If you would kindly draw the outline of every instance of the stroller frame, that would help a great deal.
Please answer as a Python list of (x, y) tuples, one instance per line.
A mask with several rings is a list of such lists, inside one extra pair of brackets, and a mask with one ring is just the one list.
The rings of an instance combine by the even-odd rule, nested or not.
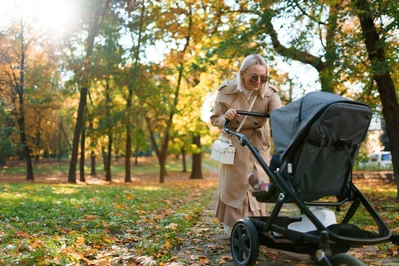
[[(246, 217), (236, 222), (232, 229), (230, 244), (230, 250), (236, 265), (254, 265), (258, 259), (260, 245), (282, 250), (311, 255), (314, 260), (323, 265), (340, 265), (344, 263), (348, 265), (364, 265), (361, 261), (345, 253), (353, 246), (368, 245), (390, 242), (399, 245), (399, 235), (392, 235), (388, 227), (364, 195), (356, 188), (351, 179), (351, 173), (345, 185), (346, 193), (337, 198), (337, 202), (324, 202), (316, 201), (306, 202), (297, 195), (289, 177), (282, 174), (272, 163), (268, 166), (261, 156), (256, 148), (244, 134), (233, 131), (229, 127), (231, 121), (225, 120), (224, 131), (237, 137), (241, 146), (247, 146), (269, 178), (272, 188), (268, 191), (255, 191), (251, 194), (260, 202), (275, 204), (270, 216), (258, 217)], [(345, 202), (352, 202), (341, 223), (325, 227), (311, 211), (307, 206), (316, 206), (335, 207), (338, 212)], [(312, 223), (316, 226), (317, 230), (303, 233), (286, 228), (290, 223), (300, 221), (302, 217), (279, 216), (281, 209), (285, 203), (294, 203), (300, 210), (302, 214), (307, 216)], [(356, 225), (348, 224), (362, 204), (373, 219), (378, 228), (378, 233), (360, 229)], [(237, 110), (237, 114), (262, 117), (271, 117), (267, 114)], [(290, 169), (288, 160), (283, 160), (279, 168)], [(288, 170), (288, 175), (293, 172)]]

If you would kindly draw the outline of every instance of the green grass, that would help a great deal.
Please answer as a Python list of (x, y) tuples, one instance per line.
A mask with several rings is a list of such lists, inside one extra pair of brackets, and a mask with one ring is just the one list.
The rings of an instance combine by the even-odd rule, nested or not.
[[(99, 252), (112, 252), (112, 245), (132, 245), (136, 254), (149, 256), (156, 255), (160, 261), (166, 261), (171, 257), (170, 250), (179, 243), (179, 238), (185, 234), (197, 219), (213, 193), (213, 189), (203, 189), (198, 185), (186, 184), (163, 186), (104, 186), (29, 184), (0, 184), (0, 264), (57, 265), (72, 263), (79, 265)], [(192, 193), (201, 190), (201, 196), (192, 197)]]
[[(180, 178), (169, 181), (165, 184), (150, 183), (93, 185), (81, 184), (0, 183), (0, 265), (107, 265), (134, 264), (137, 256), (146, 256), (160, 262), (165, 262), (171, 259), (174, 249), (179, 246), (199, 218), (201, 213), (212, 197), (216, 187), (205, 180), (188, 180), (187, 174), (186, 179)], [(34, 167), (35, 175), (56, 173), (68, 174), (69, 162), (53, 163), (43, 165), (38, 164)], [(139, 163), (138, 167), (132, 164), (132, 174), (138, 173), (156, 177), (160, 174), (157, 162), (153, 157), (151, 162)], [(180, 160), (168, 160), (167, 170), (172, 176), (181, 171), (182, 166)], [(25, 164), (2, 169), (0, 174), (25, 174)], [(123, 163), (112, 165), (112, 174), (124, 174)], [(97, 172), (103, 171), (102, 165), (98, 164)], [(88, 164), (86, 171), (91, 172)]]
[[(69, 169), (69, 161), (63, 160), (59, 162), (55, 159), (51, 160), (49, 164), (45, 164), (33, 162), (34, 173), (47, 174), (67, 174)], [(132, 160), (131, 167), (131, 173), (151, 173), (159, 171), (159, 165), (157, 160), (154, 157), (150, 159), (153, 163), (145, 164), (140, 162), (136, 167)], [(17, 166), (10, 167), (0, 168), (0, 174), (26, 174), (26, 164), (22, 159)], [(120, 158), (118, 162), (113, 161), (111, 165), (111, 170), (112, 174), (119, 175), (125, 173), (124, 163), (124, 159)], [(182, 164), (180, 160), (168, 160), (166, 167), (166, 171), (180, 171), (182, 168)], [(96, 172), (103, 172), (104, 168), (101, 160), (96, 160)], [(86, 160), (85, 167), (85, 172), (90, 173), (91, 169), (91, 165), (89, 161), (90, 160)], [(191, 168), (191, 164), (187, 163), (188, 172)], [(79, 172), (79, 165), (77, 169)]]

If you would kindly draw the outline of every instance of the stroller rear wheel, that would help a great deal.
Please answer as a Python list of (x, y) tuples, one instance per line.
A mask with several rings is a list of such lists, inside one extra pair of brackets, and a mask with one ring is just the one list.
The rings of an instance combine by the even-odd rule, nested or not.
[(364, 264), (359, 260), (347, 254), (337, 254), (333, 256), (332, 256), (330, 260), (331, 264), (334, 266), (364, 266)]
[(259, 240), (257, 230), (254, 224), (247, 217), (236, 222), (232, 230), (230, 242), (230, 247), (231, 253), (235, 262), (239, 266), (250, 266), (255, 264), (257, 260), (259, 252)]

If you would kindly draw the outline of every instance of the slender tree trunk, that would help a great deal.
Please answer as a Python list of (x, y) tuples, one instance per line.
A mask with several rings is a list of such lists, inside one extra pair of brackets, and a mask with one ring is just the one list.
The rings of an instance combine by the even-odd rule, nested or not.
[(58, 153), (57, 158), (58, 162), (60, 162), (62, 154), (61, 147), (61, 121), (59, 122), (58, 137)]
[(35, 157), (35, 161), (38, 162), (40, 158), (39, 150), (41, 139), (40, 141), (41, 135), (40, 130), (39, 128), (37, 135), (36, 142), (36, 146), (38, 150)]
[(96, 164), (96, 156), (94, 151), (92, 151), (91, 154), (91, 174), (92, 176), (96, 176), (96, 168), (95, 170)]
[(111, 172), (112, 153), (112, 140), (113, 142), (112, 134), (109, 134), (108, 137), (109, 141), (108, 142), (108, 152), (107, 156), (106, 173), (106, 181), (112, 181)]
[(78, 149), (80, 134), (83, 123), (84, 112), (87, 100), (87, 95), (88, 89), (86, 88), (82, 88), (80, 94), (80, 99), (78, 109), (78, 113), (76, 122), (75, 126), (73, 143), (72, 144), (72, 151), (70, 164), (68, 178), (68, 183), (76, 183), (76, 170), (78, 158)]
[[(127, 141), (126, 145), (125, 168), (125, 182), (131, 182), (131, 165), (130, 161), (131, 157), (132, 142), (131, 137), (132, 130), (131, 125), (132, 103), (133, 99), (133, 89), (132, 85), (129, 88), (129, 93), (127, 101), (127, 113), (128, 117), (127, 124)], [(134, 64), (132, 76), (132, 84), (136, 82), (137, 73), (138, 73), (140, 66), (139, 61), (140, 63), (140, 53), (142, 41), (142, 34), (144, 29), (145, 7), (143, 0), (141, 7), (141, 11), (139, 19), (139, 23), (138, 36), (137, 45), (134, 50)]]
[(164, 183), (165, 181), (165, 176), (167, 175), (166, 166), (166, 159), (168, 147), (169, 137), (169, 131), (170, 127), (168, 124), (167, 128), (168, 128), (165, 132), (165, 136), (160, 145), (162, 147), (160, 148), (158, 147), (155, 138), (154, 133), (151, 127), (151, 122), (149, 118), (145, 116), (145, 118), (150, 135), (150, 140), (156, 154), (159, 163), (160, 169), (159, 183)]
[(131, 138), (131, 134), (130, 136), (131, 130), (131, 126), (129, 125), (127, 125), (127, 134), (126, 142), (125, 161), (125, 182), (132, 182), (131, 179), (131, 164), (130, 160), (131, 156), (131, 142), (132, 144)]
[(139, 165), (138, 164), (138, 158), (139, 154), (138, 156), (139, 150), (139, 146), (140, 145), (136, 144), (135, 155), (135, 166)]
[(133, 89), (130, 85), (129, 88), (127, 102), (127, 109), (126, 116), (127, 114), (126, 125), (126, 136), (125, 157), (125, 182), (131, 182), (131, 163), (132, 145), (132, 141), (131, 137), (132, 133), (132, 124), (131, 120), (133, 95)]
[(159, 157), (160, 171), (160, 179), (159, 183), (163, 184), (164, 182), (165, 184), (165, 176), (167, 175), (166, 166), (166, 156), (167, 155), (163, 154)]
[[(114, 157), (115, 161), (115, 162), (119, 162), (119, 156), (120, 158), (119, 153), (120, 155), (119, 150), (119, 149), (118, 147), (115, 151), (115, 156), (114, 154), (115, 158)], [(116, 141), (118, 142), (118, 138), (119, 139), (118, 137)]]
[(80, 147), (80, 180), (81, 182), (85, 182), (86, 181), (85, 178), (85, 132), (86, 132), (85, 128), (82, 128), (82, 133)]
[(361, 24), (362, 32), (365, 42), (369, 58), (375, 69), (379, 68), (380, 69), (385, 68), (385, 71), (379, 71), (374, 73), (374, 79), (377, 84), (382, 104), (382, 110), (386, 123), (387, 134), (389, 139), (393, 165), (394, 177), (397, 183), (397, 200), (399, 200), (399, 106), (396, 92), (392, 78), (389, 71), (389, 63), (385, 57), (384, 42), (380, 38), (374, 23), (368, 0), (356, 0), (355, 3), (358, 10), (356, 10)]
[(103, 164), (103, 170), (106, 171), (107, 167), (107, 162), (108, 164), (107, 160), (108, 156), (107, 158), (107, 152), (106, 154), (105, 148), (103, 145), (101, 148), (102, 152)]
[[(202, 172), (201, 163), (202, 152), (198, 152), (200, 153), (193, 153), (192, 157), (192, 170), (191, 174), (190, 179), (203, 179)], [(197, 135), (193, 135), (193, 144), (197, 146), (200, 150), (201, 148), (201, 135), (199, 134)]]
[(20, 46), (21, 51), (20, 72), (20, 78), (19, 83), (17, 86), (17, 92), (19, 99), (19, 113), (18, 122), (19, 126), (21, 143), (24, 148), (24, 155), (26, 163), (27, 171), (27, 175), (26, 180), (34, 180), (33, 168), (32, 163), (31, 155), (31, 151), (27, 143), (25, 124), (25, 116), (24, 93), (24, 86), (25, 82), (24, 78), (25, 64), (25, 55), (24, 34), (24, 26), (22, 22), (22, 17), (21, 19), (21, 23)]
[(6, 165), (7, 156), (5, 155), (1, 155), (0, 158), (0, 168), (5, 167), (3, 166), (7, 166)]
[(181, 172), (185, 173), (187, 172), (186, 159), (186, 154), (185, 149), (183, 146), (181, 149), (182, 159), (182, 163), (183, 171)]
[(70, 150), (72, 151), (72, 145), (69, 140), (68, 137), (68, 136), (63, 127), (62, 121), (60, 121), (59, 127), (64, 136)]

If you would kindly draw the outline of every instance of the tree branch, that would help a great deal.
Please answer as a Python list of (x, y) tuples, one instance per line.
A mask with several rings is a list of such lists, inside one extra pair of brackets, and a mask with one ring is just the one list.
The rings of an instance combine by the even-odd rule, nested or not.
[(272, 16), (266, 12), (261, 18), (261, 22), (265, 25), (267, 31), (272, 40), (272, 44), (273, 46), (279, 54), (291, 59), (299, 61), (305, 64), (309, 64), (316, 68), (320, 72), (328, 66), (321, 60), (321, 58), (313, 55), (307, 52), (301, 51), (297, 49), (292, 47), (288, 48), (281, 44), (278, 38), (278, 35), (271, 22)]

